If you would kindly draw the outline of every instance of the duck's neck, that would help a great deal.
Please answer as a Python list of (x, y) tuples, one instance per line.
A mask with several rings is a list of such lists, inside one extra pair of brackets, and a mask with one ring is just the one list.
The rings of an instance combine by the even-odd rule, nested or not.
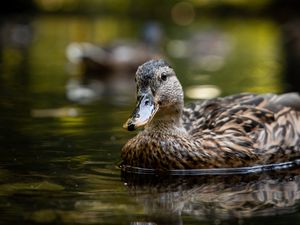
[(181, 119), (182, 111), (182, 105), (161, 109), (159, 110), (149, 124), (146, 125), (145, 130), (146, 131), (151, 132), (149, 131), (153, 132), (166, 133), (164, 134), (171, 133), (180, 133), (185, 132)]

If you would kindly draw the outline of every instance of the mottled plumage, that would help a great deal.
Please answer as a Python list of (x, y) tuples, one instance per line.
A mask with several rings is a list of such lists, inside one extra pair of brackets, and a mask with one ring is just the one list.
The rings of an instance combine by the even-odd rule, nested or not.
[(124, 126), (130, 130), (145, 125), (145, 129), (132, 138), (122, 149), (122, 159), (124, 165), (158, 169), (183, 169), (204, 168), (237, 167), (282, 162), (300, 157), (300, 96), (294, 93), (279, 95), (271, 94), (259, 95), (247, 93), (221, 98), (192, 103), (183, 108), (183, 92), (180, 84), (172, 68), (162, 60), (152, 60), (139, 67), (136, 76), (138, 99), (149, 99), (138, 103), (133, 115)]

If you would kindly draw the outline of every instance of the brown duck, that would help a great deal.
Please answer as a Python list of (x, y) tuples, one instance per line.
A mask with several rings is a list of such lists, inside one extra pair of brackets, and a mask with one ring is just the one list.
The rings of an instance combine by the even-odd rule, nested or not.
[(140, 127), (145, 128), (126, 143), (122, 150), (122, 164), (128, 166), (165, 170), (176, 169), (188, 169), (241, 167), (283, 162), (300, 158), (300, 96), (295, 93), (291, 93), (280, 95), (271, 94), (259, 95), (247, 93), (193, 103), (184, 108), (184, 98), (182, 86), (178, 80), (174, 71), (170, 65), (163, 60), (150, 60), (139, 67), (136, 73), (137, 95), (137, 105), (132, 115), (123, 126), (130, 131)]

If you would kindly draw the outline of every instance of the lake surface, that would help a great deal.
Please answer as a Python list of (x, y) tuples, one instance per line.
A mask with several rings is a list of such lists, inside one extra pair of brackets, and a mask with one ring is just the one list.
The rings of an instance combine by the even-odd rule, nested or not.
[[(72, 42), (90, 41), (94, 43), (107, 44), (116, 38), (136, 39), (143, 26), (142, 22), (108, 17), (97, 18), (53, 16), (39, 16), (32, 18), (7, 18), (1, 22), (2, 34), (0, 76), (0, 224), (129, 224), (133, 225), (156, 224), (289, 224), (300, 224), (300, 176), (298, 170), (247, 175), (213, 176), (165, 176), (122, 174), (118, 166), (121, 148), (126, 141), (135, 134), (123, 130), (122, 125), (130, 114), (134, 103), (134, 88), (130, 88), (133, 80), (129, 74), (128, 85), (109, 86), (100, 77), (97, 88), (109, 87), (93, 97), (71, 94), (79, 90), (93, 89), (94, 79), (83, 79), (81, 74), (68, 63), (65, 54), (66, 46)], [(280, 73), (283, 69), (283, 55), (280, 43), (280, 28), (274, 22), (261, 19), (233, 20), (213, 20), (207, 19), (196, 21), (189, 27), (161, 24), (164, 35), (161, 50), (175, 68), (186, 92), (186, 100), (190, 101), (196, 98), (207, 98), (243, 92), (272, 92), (279, 93), (285, 89), (284, 76)], [(76, 81), (78, 85), (68, 90), (70, 81)], [(119, 75), (109, 74), (114, 82), (114, 76), (119, 81)], [(200, 50), (194, 46), (203, 46)]]

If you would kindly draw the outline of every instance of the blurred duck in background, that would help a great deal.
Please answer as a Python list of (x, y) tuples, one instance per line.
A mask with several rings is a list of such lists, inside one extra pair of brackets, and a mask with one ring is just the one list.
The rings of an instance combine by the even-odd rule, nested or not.
[(102, 46), (86, 42), (73, 42), (68, 45), (66, 49), (66, 55), (68, 62), (68, 72), (71, 76), (71, 78), (68, 82), (66, 87), (67, 91), (67, 96), (69, 100), (82, 103), (90, 102), (105, 96), (113, 96), (117, 98), (115, 102), (121, 102), (126, 101), (132, 96), (128, 96), (128, 90), (134, 87), (132, 76), (139, 65), (150, 59), (159, 57), (161, 54), (160, 48), (162, 37), (162, 30), (160, 24), (154, 22), (150, 22), (144, 25), (142, 32), (142, 37), (140, 41), (128, 40), (116, 40), (108, 45), (106, 46)]

